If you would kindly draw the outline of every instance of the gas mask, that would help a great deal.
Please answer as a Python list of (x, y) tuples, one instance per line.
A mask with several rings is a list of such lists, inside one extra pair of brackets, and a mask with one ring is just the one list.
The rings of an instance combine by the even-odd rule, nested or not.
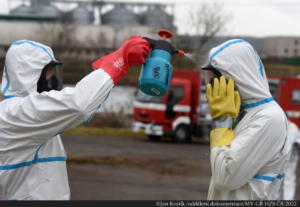
[(62, 63), (58, 61), (52, 61), (44, 67), (41, 74), (37, 84), (37, 92), (40, 93), (45, 92), (43, 91), (60, 90), (62, 89), (62, 72), (60, 68), (60, 66)]
[(213, 80), (214, 78), (218, 78), (218, 79), (222, 76), (221, 72), (210, 64), (208, 64), (202, 67), (204, 83), (205, 83), (205, 86), (210, 83), (213, 85)]
[[(216, 68), (209, 64), (208, 64), (202, 67), (202, 68), (204, 83), (206, 87), (209, 82), (212, 86), (213, 88), (214, 84), (214, 78), (220, 79), (220, 78), (222, 75), (220, 71)], [(234, 89), (237, 90), (236, 86), (234, 86)], [(228, 82), (228, 79), (226, 79), (226, 82)]]

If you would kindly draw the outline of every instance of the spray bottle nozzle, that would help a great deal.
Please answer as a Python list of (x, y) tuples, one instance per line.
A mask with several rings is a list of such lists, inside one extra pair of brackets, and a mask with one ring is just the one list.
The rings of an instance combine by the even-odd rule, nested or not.
[(185, 52), (183, 50), (179, 50), (174, 47), (170, 42), (166, 41), (166, 39), (172, 37), (172, 33), (169, 31), (165, 29), (163, 29), (158, 32), (159, 36), (160, 35), (162, 39), (160, 40), (155, 40), (145, 37), (142, 38), (146, 40), (150, 43), (152, 49), (160, 49), (168, 51), (172, 55), (176, 53), (180, 55), (185, 55)]
[(162, 40), (166, 40), (168, 38), (172, 37), (172, 34), (169, 30), (163, 29), (158, 32), (159, 36), (161, 36)]
[[(162, 40), (166, 40), (168, 38), (172, 37), (172, 34), (169, 30), (163, 29), (158, 32), (159, 36), (161, 36)], [(180, 55), (185, 55), (185, 52), (182, 50), (177, 50), (174, 52)]]
[(177, 53), (180, 55), (185, 55), (185, 52), (182, 50), (177, 50)]

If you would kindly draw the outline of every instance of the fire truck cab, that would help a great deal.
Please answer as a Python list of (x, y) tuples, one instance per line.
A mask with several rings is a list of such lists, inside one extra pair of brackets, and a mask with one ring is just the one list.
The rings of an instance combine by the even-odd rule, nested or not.
[(134, 109), (133, 116), (134, 120), (133, 127), (133, 131), (144, 131), (151, 140), (158, 140), (163, 136), (172, 137), (174, 141), (181, 142), (185, 142), (190, 141), (191, 136), (199, 136), (201, 132), (200, 125), (200, 115), (201, 83), (201, 73), (198, 71), (194, 71), (174, 70), (173, 76), (169, 91), (163, 96), (159, 96), (155, 97), (146, 95), (142, 91), (138, 91), (137, 97), (134, 103)]
[(274, 99), (276, 100), (286, 113), (288, 119), (294, 123), (299, 127), (300, 127), (300, 78), (287, 77), (277, 76), (268, 76), (270, 90)]

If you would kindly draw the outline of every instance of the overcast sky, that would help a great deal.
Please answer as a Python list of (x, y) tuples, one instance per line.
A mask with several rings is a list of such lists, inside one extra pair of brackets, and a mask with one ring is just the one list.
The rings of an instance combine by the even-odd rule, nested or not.
[[(215, 2), (223, 5), (223, 11), (230, 16), (230, 18), (223, 33), (225, 35), (230, 35), (234, 36), (243, 35), (260, 37), (269, 36), (300, 36), (300, 0), (215, 0)], [(187, 19), (189, 8), (193, 5), (198, 5), (206, 2), (210, 3), (214, 1), (210, 0), (160, 0), (143, 0), (142, 2), (175, 2), (175, 23), (178, 27), (179, 33), (184, 34), (191, 33), (191, 29), (186, 26), (188, 19)], [(8, 3), (9, 0), (0, 0), (0, 13), (7, 13), (9, 8)], [(139, 2), (137, 0), (116, 0), (119, 1)], [(13, 6), (12, 2), (10, 6)], [(217, 9), (215, 12), (219, 12)]]

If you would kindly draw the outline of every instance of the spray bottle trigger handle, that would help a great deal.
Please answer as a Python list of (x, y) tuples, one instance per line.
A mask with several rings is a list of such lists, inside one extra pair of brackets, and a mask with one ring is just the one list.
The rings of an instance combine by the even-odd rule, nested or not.
[(147, 37), (143, 37), (143, 39), (144, 39), (150, 43), (151, 48), (153, 48), (153, 46), (155, 42), (156, 41), (152, 39)]

